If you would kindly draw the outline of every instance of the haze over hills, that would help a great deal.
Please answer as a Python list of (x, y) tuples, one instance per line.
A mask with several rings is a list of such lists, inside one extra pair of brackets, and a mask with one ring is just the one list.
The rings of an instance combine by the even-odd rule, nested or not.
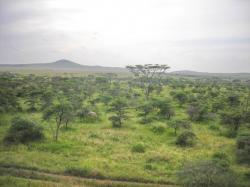
[(83, 65), (79, 64), (69, 60), (63, 59), (57, 61), (49, 63), (45, 63), (27, 64), (0, 64), (0, 68), (13, 68), (18, 69), (16, 68), (23, 69), (43, 69), (47, 70), (64, 71), (84, 71), (103, 72), (124, 72), (128, 71), (124, 68), (117, 67), (113, 67), (95, 66)]
[[(57, 61), (49, 63), (45, 63), (23, 64), (0, 64), (0, 70), (8, 71), (9, 70), (48, 70), (57, 71), (68, 72), (66, 71), (73, 72), (112, 72), (117, 73), (124, 72), (128, 72), (126, 68), (118, 67), (93, 66), (87, 65), (82, 65), (72, 61), (66, 59), (62, 59)], [(176, 71), (168, 72), (172, 75), (178, 76), (199, 77), (203, 76), (216, 77), (230, 78), (237, 79), (237, 78), (242, 79), (250, 79), (250, 73), (216, 73), (200, 72), (185, 70), (181, 70), (183, 71)]]

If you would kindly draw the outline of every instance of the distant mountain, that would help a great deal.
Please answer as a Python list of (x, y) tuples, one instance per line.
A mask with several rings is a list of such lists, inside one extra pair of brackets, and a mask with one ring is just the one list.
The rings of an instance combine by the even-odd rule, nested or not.
[(16, 69), (32, 69), (45, 70), (64, 71), (82, 71), (101, 72), (124, 72), (128, 71), (124, 68), (117, 67), (113, 67), (95, 66), (83, 65), (79, 64), (69, 60), (63, 59), (57, 61), (49, 63), (45, 63), (27, 64), (0, 64), (0, 68), (4, 68), (9, 69), (13, 68)]
[(250, 79), (250, 73), (212, 73), (204, 72), (200, 72), (184, 70), (182, 71), (174, 71), (170, 73), (170, 74), (178, 76), (182, 76), (195, 77), (212, 77), (216, 78), (216, 77), (220, 78), (233, 79)]

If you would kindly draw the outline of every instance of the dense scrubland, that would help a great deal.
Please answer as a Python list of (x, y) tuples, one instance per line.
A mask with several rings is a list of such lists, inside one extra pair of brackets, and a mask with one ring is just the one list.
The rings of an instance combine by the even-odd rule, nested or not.
[[(67, 186), (71, 185), (94, 186), (147, 186), (173, 185), (194, 186), (250, 186), (250, 176), (250, 86), (249, 81), (245, 80), (203, 76), (188, 77), (162, 74), (142, 73), (134, 67), (129, 67), (132, 73), (120, 76), (114, 73), (81, 75), (72, 73), (63, 73), (55, 75), (40, 75), (2, 72), (0, 76), (0, 175), (0, 182), (6, 186)], [(128, 181), (126, 183), (114, 181)]]

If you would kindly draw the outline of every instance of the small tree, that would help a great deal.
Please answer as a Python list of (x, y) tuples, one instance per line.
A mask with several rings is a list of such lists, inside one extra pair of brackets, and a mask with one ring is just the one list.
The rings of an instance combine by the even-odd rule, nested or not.
[(190, 129), (191, 127), (191, 123), (189, 121), (181, 120), (174, 120), (174, 121), (170, 123), (170, 127), (174, 129), (174, 134), (177, 135), (177, 131), (180, 129)]
[(223, 124), (228, 126), (230, 128), (234, 135), (236, 135), (239, 129), (242, 124), (243, 120), (243, 116), (241, 112), (239, 111), (228, 111), (221, 113), (221, 120)]
[(240, 99), (238, 95), (232, 95), (234, 94), (230, 95), (227, 97), (227, 102), (229, 106), (234, 106), (235, 107), (240, 105)]
[(156, 108), (158, 116), (165, 118), (169, 120), (171, 117), (175, 115), (175, 112), (169, 99), (167, 98), (162, 98), (164, 99), (159, 98), (152, 100), (152, 106), (153, 104), (154, 108)]
[(207, 112), (207, 108), (204, 106), (200, 104), (194, 103), (190, 105), (189, 104), (187, 111), (187, 113), (192, 121), (201, 121), (205, 119), (206, 117)]
[(183, 105), (187, 100), (187, 94), (186, 94), (182, 91), (178, 91), (180, 92), (172, 92), (173, 98), (176, 99), (179, 103), (179, 105)]
[(109, 118), (111, 121), (113, 125), (113, 127), (121, 127), (123, 123), (123, 122), (127, 117), (126, 112), (127, 114), (126, 108), (127, 110), (127, 104), (126, 100), (122, 98), (117, 98), (119, 99), (116, 99), (111, 103), (109, 111), (114, 112), (115, 115), (114, 115)]
[(46, 110), (45, 111), (43, 117), (44, 120), (50, 120), (53, 116), (56, 122), (56, 127), (54, 128), (52, 127), (53, 136), (54, 140), (58, 141), (59, 131), (63, 123), (67, 126), (68, 123), (71, 118), (70, 116), (72, 115), (72, 106), (68, 101), (64, 100), (58, 100), (60, 101), (56, 104), (52, 106)]
[(154, 107), (152, 103), (153, 102), (147, 101), (145, 102), (141, 105), (138, 107), (139, 111), (140, 111), (139, 116), (142, 117), (141, 122), (142, 123), (144, 124), (149, 123), (152, 121), (152, 117), (149, 117), (152, 112), (154, 111)]

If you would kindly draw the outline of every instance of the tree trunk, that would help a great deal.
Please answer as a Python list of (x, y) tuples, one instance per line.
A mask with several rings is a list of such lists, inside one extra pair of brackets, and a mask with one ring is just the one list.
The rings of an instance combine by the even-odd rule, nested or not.
[(58, 139), (59, 130), (59, 126), (58, 124), (56, 129), (54, 138), (56, 142)]
[(68, 121), (67, 119), (65, 124), (66, 130), (68, 127)]

